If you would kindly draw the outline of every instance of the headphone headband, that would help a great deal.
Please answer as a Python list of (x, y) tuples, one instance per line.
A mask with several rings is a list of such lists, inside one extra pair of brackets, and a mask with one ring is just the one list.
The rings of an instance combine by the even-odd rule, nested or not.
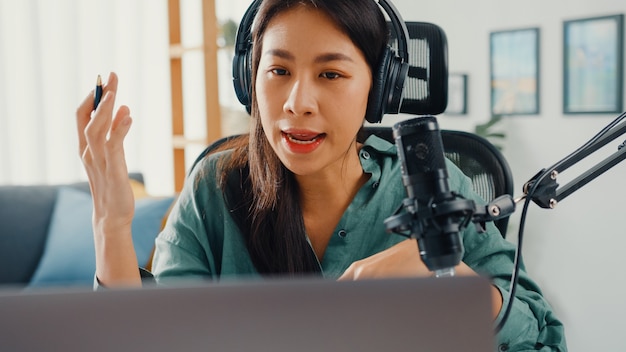
[(385, 0), (378, 0), (379, 5), (382, 7), (390, 18), (390, 22), (394, 28), (394, 32), (397, 33), (398, 47), (398, 56), (408, 63), (409, 59), (408, 54), (408, 43), (409, 37), (408, 30), (404, 21), (400, 16), (398, 11), (392, 3)]

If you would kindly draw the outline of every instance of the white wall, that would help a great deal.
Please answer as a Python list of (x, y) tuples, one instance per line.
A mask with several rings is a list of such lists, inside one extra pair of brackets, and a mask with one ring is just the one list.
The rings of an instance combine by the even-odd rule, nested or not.
[[(493, 31), (534, 27), (540, 27), (540, 113), (536, 115), (510, 116), (498, 127), (508, 135), (503, 150), (514, 173), (516, 195), (521, 195), (521, 186), (542, 168), (550, 166), (572, 152), (615, 118), (618, 114), (594, 115), (563, 115), (562, 110), (562, 28), (564, 20), (626, 13), (626, 1), (612, 0), (554, 2), (533, 0), (519, 1), (486, 0), (476, 1), (458, 1), (446, 0), (432, 1), (394, 0), (405, 20), (432, 22), (442, 27), (447, 34), (450, 71), (469, 74), (469, 112), (467, 116), (439, 116), (441, 128), (471, 130), (475, 124), (485, 122), (490, 115), (489, 66), (489, 33)], [(626, 187), (619, 177), (626, 172), (626, 163), (621, 163), (564, 200), (553, 210), (546, 210), (532, 204), (526, 220), (523, 253), (528, 271), (539, 283), (565, 325), (569, 348), (574, 351), (626, 350), (626, 342), (623, 337), (626, 312), (626, 280), (621, 267), (626, 238), (622, 223), (622, 200), (626, 195)], [(562, 186), (615, 150), (625, 137), (610, 146), (610, 150), (587, 158), (582, 168), (571, 167), (557, 180)], [(516, 242), (521, 210), (521, 203), (511, 221), (508, 238)], [(386, 118), (386, 123), (393, 123), (394, 119)]]
[(172, 153), (170, 145), (171, 133), (167, 8), (167, 1), (145, 0), (135, 1), (61, 0), (49, 1), (27, 0), (18, 1), (0, 0), (0, 184), (57, 184), (87, 179), (78, 154), (75, 114), (76, 108), (94, 86), (99, 73), (106, 80), (110, 71), (116, 71), (120, 78), (117, 105), (129, 104), (134, 121), (125, 143), (127, 160), (130, 170), (144, 172), (151, 193), (159, 194), (173, 191)]

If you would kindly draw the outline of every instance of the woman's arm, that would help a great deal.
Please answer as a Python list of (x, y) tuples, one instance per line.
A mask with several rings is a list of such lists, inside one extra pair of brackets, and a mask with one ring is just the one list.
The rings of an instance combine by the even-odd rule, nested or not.
[(111, 73), (107, 83), (103, 88), (103, 97), (97, 109), (93, 112), (93, 90), (83, 101), (76, 111), (79, 146), (79, 153), (88, 177), (94, 206), (92, 217), (96, 260), (96, 275), (100, 283), (108, 287), (122, 285), (141, 285), (137, 261), (132, 241), (131, 226), (134, 213), (134, 199), (128, 176), (128, 172), (125, 160), (123, 141), (131, 126), (130, 109), (126, 106), (121, 106), (113, 116), (118, 81), (115, 73)]
[[(416, 239), (408, 239), (399, 243), (388, 249), (364, 259), (354, 262), (342, 275), (338, 280), (355, 280), (371, 278), (414, 277), (429, 277), (434, 275), (426, 266), (420, 257)], [(492, 300), (493, 314), (494, 320), (499, 315), (502, 305), (503, 299), (499, 289), (492, 285)], [(460, 264), (455, 267), (455, 274), (459, 276), (477, 276), (479, 275), (462, 261)]]

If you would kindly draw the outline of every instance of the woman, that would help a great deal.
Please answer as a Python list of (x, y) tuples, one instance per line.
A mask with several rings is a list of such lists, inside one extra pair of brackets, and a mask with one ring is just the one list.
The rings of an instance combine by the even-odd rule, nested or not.
[[(320, 275), (341, 280), (402, 276), (432, 276), (420, 258), (415, 241), (386, 233), (383, 222), (405, 198), (395, 146), (374, 136), (359, 144), (357, 137), (367, 111), (372, 78), (388, 40), (385, 19), (375, 1), (369, 0), (265, 0), (260, 7), (253, 26), (252, 85), (252, 125), (249, 138), (239, 139), (201, 161), (191, 173), (164, 230), (157, 239), (152, 271), (158, 283), (183, 276), (221, 279), (265, 275)], [(134, 205), (124, 160), (123, 141), (131, 125), (129, 107), (121, 106), (112, 118), (117, 82), (116, 74), (110, 74), (102, 102), (92, 116), (91, 93), (77, 110), (80, 154), (88, 174), (94, 201), (93, 221), (98, 281), (104, 286), (141, 285), (130, 232)], [(498, 335), (498, 344), (513, 350), (566, 350), (562, 326), (534, 284), (522, 270), (511, 316)], [(492, 278), (493, 318), (499, 320), (513, 265), (514, 248), (502, 238), (493, 224), (488, 224), (488, 232), (479, 235), (471, 225), (462, 235), (465, 248), (464, 260), (455, 268), (457, 275), (484, 275)], [(471, 190), (470, 181), (449, 162), (450, 187), (467, 198), (480, 200)]]

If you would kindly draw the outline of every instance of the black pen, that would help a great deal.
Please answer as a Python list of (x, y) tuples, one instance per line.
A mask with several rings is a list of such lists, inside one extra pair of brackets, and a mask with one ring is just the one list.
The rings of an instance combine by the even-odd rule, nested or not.
[(99, 75), (98, 74), (96, 87), (94, 93), (94, 99), (93, 110), (96, 110), (99, 104), (102, 97), (102, 94), (103, 90), (101, 76)]

